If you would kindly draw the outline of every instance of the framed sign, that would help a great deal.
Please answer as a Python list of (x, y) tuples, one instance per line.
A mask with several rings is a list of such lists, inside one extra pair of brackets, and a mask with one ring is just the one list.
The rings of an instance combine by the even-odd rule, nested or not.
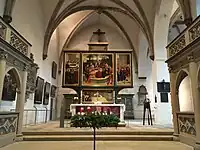
[(82, 58), (82, 68), (83, 66), (82, 79), (83, 83), (81, 84), (84, 86), (92, 86), (96, 87), (101, 86), (113, 86), (114, 84), (114, 74), (113, 70), (114, 66), (113, 59), (113, 54), (107, 53), (83, 53)]
[(49, 103), (50, 87), (50, 83), (46, 82), (45, 84), (44, 91), (43, 103), (44, 105), (48, 105)]
[(36, 88), (34, 98), (34, 104), (42, 104), (43, 89), (44, 87), (44, 79), (40, 78), (42, 77), (37, 77), (36, 84)]

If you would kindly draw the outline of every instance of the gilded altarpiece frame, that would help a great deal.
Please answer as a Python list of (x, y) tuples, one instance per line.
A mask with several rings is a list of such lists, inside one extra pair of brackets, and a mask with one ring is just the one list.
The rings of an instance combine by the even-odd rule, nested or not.
[[(117, 97), (117, 93), (124, 88), (132, 88), (133, 86), (132, 60), (132, 52), (117, 51), (117, 52), (108, 51), (104, 52), (95, 51), (89, 52), (91, 51), (69, 51), (69, 50), (64, 52), (64, 56), (63, 61), (64, 59), (63, 68), (63, 88), (71, 88), (75, 90), (79, 96), (79, 98), (82, 98), (82, 102), (85, 103), (83, 97), (85, 92), (92, 90), (93, 91), (97, 91), (101, 90), (108, 93), (108, 92), (113, 91), (113, 102), (109, 101), (108, 103), (114, 103), (115, 100), (116, 102)], [(76, 83), (72, 82), (71, 78), (69, 79), (67, 80), (71, 82), (66, 82), (66, 77), (70, 78), (69, 77), (66, 73), (66, 72), (68, 68), (76, 68), (77, 70), (78, 78), (76, 75)], [(119, 83), (118, 79), (117, 72), (118, 69), (125, 70), (124, 73), (126, 78), (124, 78), (123, 82)], [(105, 68), (109, 70), (106, 75), (104, 74), (103, 76), (103, 71), (105, 71)], [(123, 59), (124, 59), (123, 62), (118, 60)], [(86, 81), (90, 81), (89, 85)], [(102, 63), (98, 60), (103, 60)], [(68, 71), (68, 73), (73, 73), (70, 71)], [(75, 61), (73, 60), (75, 57)], [(107, 77), (105, 76), (108, 75)]]

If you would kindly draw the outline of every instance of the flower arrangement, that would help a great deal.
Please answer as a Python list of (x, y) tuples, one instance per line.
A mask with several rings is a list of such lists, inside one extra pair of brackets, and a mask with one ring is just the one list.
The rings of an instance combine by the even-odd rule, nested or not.
[(76, 115), (72, 116), (71, 121), (71, 126), (74, 127), (80, 127), (80, 128), (84, 127), (88, 127), (93, 128), (93, 142), (94, 150), (95, 150), (96, 136), (96, 129), (98, 129), (104, 127), (117, 127), (119, 122), (120, 122), (119, 118), (114, 114), (112, 112), (108, 112), (92, 111), (88, 106), (86, 113), (81, 107), (80, 111)]

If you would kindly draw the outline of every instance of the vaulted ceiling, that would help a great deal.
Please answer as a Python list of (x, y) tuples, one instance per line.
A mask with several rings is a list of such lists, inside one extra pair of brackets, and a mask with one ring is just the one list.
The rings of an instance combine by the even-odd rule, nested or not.
[[(155, 7), (159, 1), (157, 0), (145, 1), (147, 0), (128, 0), (124, 1), (116, 0), (43, 0), (42, 3), (45, 19), (46, 28), (47, 28), (45, 36), (44, 55), (44, 60), (47, 56), (48, 46), (51, 36), (53, 32), (58, 26), (60, 23), (61, 29), (64, 24), (70, 24), (70, 30), (67, 34), (63, 35), (63, 42), (66, 43), (65, 41), (68, 39), (72, 32), (74, 32), (74, 29), (80, 29), (82, 25), (87, 26), (98, 22), (97, 16), (97, 12), (100, 11), (102, 12), (101, 19), (107, 25), (117, 29), (115, 30), (120, 30), (120, 32), (127, 40), (130, 46), (135, 52), (135, 56), (137, 56), (136, 41), (138, 35), (140, 31), (144, 34), (149, 44), (149, 47), (152, 51), (153, 56), (153, 35), (154, 25), (155, 11)], [(65, 19), (72, 14), (74, 14), (72, 19)]]
[[(137, 59), (138, 52), (137, 45), (137, 41), (139, 33), (142, 33), (146, 39), (149, 46), (149, 55), (153, 60), (154, 52), (154, 40), (153, 42), (155, 15), (156, 17), (156, 11), (160, 8), (161, 0), (42, 0), (41, 2), (45, 20), (44, 19), (46, 29), (43, 55), (43, 59), (47, 59), (48, 50), (48, 46), (52, 35), (55, 30), (59, 28), (61, 36), (61, 50), (63, 46), (67, 46), (70, 40), (78, 31), (84, 27), (90, 26), (93, 24), (97, 24), (99, 20), (97, 16), (99, 11), (101, 14), (100, 20), (102, 20), (103, 24), (111, 27), (116, 29), (128, 42), (131, 48), (134, 52), (135, 59)], [(175, 0), (165, 0), (168, 2), (172, 2), (177, 1)], [(183, 0), (177, 0), (178, 2)]]

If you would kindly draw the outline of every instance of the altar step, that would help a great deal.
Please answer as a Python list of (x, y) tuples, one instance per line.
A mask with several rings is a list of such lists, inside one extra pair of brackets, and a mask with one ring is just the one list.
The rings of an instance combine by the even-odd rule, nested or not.
[[(165, 135), (158, 135), (160, 136), (152, 135), (116, 135), (97, 135), (96, 138), (97, 141), (173, 141), (173, 136)], [(91, 141), (93, 140), (93, 136), (91, 135), (45, 135), (41, 136), (24, 136), (23, 139), (25, 141)]]
[[(172, 141), (173, 139), (173, 132), (167, 132), (145, 131), (97, 131), (96, 139), (99, 141)], [(23, 135), (23, 140), (26, 141), (92, 141), (93, 139), (93, 132), (91, 131), (65, 131), (63, 132), (24, 132)]]

